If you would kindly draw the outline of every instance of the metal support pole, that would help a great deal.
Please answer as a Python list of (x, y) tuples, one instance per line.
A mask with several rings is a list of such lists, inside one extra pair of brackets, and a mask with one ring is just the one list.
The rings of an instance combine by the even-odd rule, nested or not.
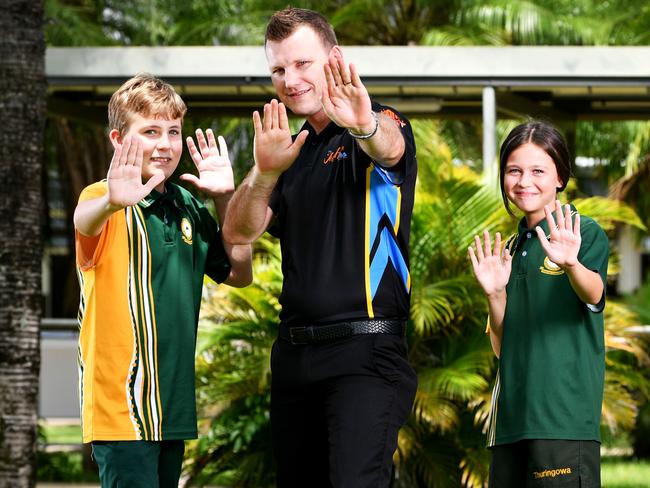
[(484, 86), (482, 93), (483, 136), (483, 169), (484, 177), (490, 182), (496, 174), (496, 103), (494, 86)]

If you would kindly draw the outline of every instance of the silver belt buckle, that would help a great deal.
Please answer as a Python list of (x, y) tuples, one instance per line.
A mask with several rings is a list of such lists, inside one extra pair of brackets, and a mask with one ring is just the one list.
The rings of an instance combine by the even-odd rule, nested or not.
[(306, 340), (300, 341), (295, 338), (294, 333), (303, 333), (306, 331), (306, 327), (290, 327), (289, 330), (290, 337), (290, 341), (292, 345), (303, 345), (308, 343)]

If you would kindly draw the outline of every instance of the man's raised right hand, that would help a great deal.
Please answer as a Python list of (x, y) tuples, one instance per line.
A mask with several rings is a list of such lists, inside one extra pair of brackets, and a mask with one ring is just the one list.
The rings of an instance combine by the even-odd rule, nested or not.
[(254, 156), (257, 169), (261, 175), (277, 177), (292, 165), (299, 153), (308, 135), (308, 131), (304, 130), (292, 141), (285, 105), (274, 99), (270, 103), (265, 104), (263, 121), (256, 110), (253, 114), (253, 123), (255, 132), (254, 143)]

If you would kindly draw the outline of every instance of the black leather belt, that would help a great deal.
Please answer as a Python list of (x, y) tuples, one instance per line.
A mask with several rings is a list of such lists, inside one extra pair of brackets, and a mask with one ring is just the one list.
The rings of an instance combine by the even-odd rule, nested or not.
[(404, 336), (406, 328), (404, 321), (400, 320), (376, 319), (378, 320), (370, 320), (347, 322), (341, 322), (333, 324), (323, 325), (316, 325), (300, 327), (289, 327), (281, 324), (280, 328), (279, 337), (295, 345), (307, 344), (314, 343), (342, 338), (354, 335), (367, 334), (388, 334)]

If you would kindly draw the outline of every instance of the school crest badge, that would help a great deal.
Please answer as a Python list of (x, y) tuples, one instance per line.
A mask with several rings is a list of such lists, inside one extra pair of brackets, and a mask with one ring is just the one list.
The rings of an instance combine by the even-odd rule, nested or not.
[(184, 217), (181, 221), (181, 226), (182, 238), (184, 242), (191, 245), (192, 243), (192, 226), (189, 220), (188, 219)]
[(564, 274), (564, 270), (558, 265), (552, 261), (546, 256), (542, 266), (540, 266), (540, 271), (545, 274), (552, 275), (560, 275)]

